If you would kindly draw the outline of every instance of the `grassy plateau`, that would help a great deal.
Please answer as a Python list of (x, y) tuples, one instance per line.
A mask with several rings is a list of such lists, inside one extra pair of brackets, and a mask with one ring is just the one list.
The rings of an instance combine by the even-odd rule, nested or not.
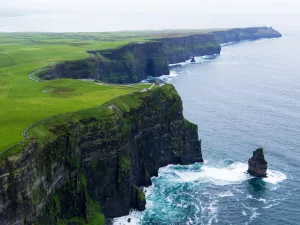
[(108, 84), (99, 85), (93, 82), (70, 79), (60, 79), (44, 82), (38, 82), (29, 78), (29, 75), (36, 70), (60, 61), (82, 59), (92, 57), (85, 51), (90, 50), (100, 50), (116, 48), (131, 42), (145, 41), (149, 38), (168, 37), (181, 36), (198, 33), (204, 33), (211, 30), (191, 30), (179, 31), (168, 30), (164, 31), (153, 31), (101, 33), (0, 33), (0, 154), (12, 146), (23, 140), (22, 132), (31, 125), (43, 119), (59, 114), (76, 111), (93, 107), (104, 103), (113, 98), (130, 93), (134, 91), (139, 91), (148, 86), (144, 84), (140, 84), (129, 86), (106, 85)]
[(133, 37), (129, 34), (108, 34), (104, 33), (64, 34), (28, 33), (0, 33), (0, 153), (4, 151), (13, 145), (23, 140), (22, 132), (32, 124), (48, 117), (58, 114), (77, 111), (95, 106), (100, 105), (109, 100), (118, 96), (141, 90), (146, 85), (135, 85), (134, 87), (105, 85), (100, 85), (93, 82), (84, 81), (69, 79), (61, 79), (45, 82), (37, 82), (29, 79), (28, 75), (34, 71), (40, 68), (61, 60), (72, 60), (90, 57), (86, 50), (115, 48), (133, 41), (143, 40), (142, 37)]

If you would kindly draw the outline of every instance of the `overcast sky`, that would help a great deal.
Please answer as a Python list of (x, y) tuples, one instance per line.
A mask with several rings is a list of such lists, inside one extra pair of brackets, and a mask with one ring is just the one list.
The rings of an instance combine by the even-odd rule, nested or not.
[[(300, 0), (179, 0), (82, 0), (0, 0), (0, 31), (102, 31), (136, 29), (163, 29), (186, 28), (229, 27), (239, 26), (264, 25), (275, 25), (282, 26), (287, 18), (292, 17), (300, 12)], [(284, 18), (278, 18), (278, 15), (285, 15)]]

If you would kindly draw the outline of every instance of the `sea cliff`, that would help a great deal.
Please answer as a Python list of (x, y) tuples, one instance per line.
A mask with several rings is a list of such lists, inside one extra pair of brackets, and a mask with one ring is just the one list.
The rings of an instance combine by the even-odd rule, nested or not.
[(145, 210), (145, 196), (139, 187), (151, 185), (151, 177), (157, 176), (159, 168), (171, 164), (189, 164), (197, 162), (202, 162), (201, 143), (198, 138), (197, 126), (184, 119), (181, 99), (172, 85), (166, 85), (144, 92), (134, 93), (119, 97), (105, 104), (95, 108), (68, 114), (59, 115), (44, 121), (31, 128), (28, 133), (30, 138), (20, 146), (22, 153), (14, 154), (7, 154), (0, 158), (0, 225), (21, 224), (104, 224), (104, 216), (108, 218), (120, 216), (128, 214), (130, 209)]
[(240, 28), (232, 29), (221, 31), (214, 32), (217, 38), (219, 43), (221, 44), (238, 42), (248, 40), (256, 40), (264, 38), (278, 38), (282, 37), (282, 35), (271, 27), (253, 27), (249, 28)]
[(116, 49), (97, 51), (98, 50), (89, 51), (91, 58), (82, 60), (61, 62), (55, 65), (43, 69), (38, 75), (41, 79), (48, 80), (59, 78), (90, 79), (94, 79), (111, 83), (128, 83), (139, 82), (150, 76), (156, 77), (169, 74), (169, 64), (179, 63), (197, 56), (220, 54), (221, 48), (221, 44), (231, 42), (237, 42), (245, 40), (255, 40), (263, 38), (277, 38), (282, 37), (280, 33), (272, 28), (268, 27), (256, 27), (252, 28), (244, 28), (230, 29), (208, 33), (185, 35), (174, 37), (150, 39), (146, 42), (129, 44)]

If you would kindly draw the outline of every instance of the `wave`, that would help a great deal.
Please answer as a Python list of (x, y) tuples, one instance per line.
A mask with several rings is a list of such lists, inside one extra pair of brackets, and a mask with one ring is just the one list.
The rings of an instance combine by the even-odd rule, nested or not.
[(129, 215), (121, 217), (116, 218), (112, 220), (112, 224), (115, 225), (137, 225), (141, 224), (141, 219), (142, 215), (141, 212), (135, 211), (131, 211)]
[[(186, 182), (208, 182), (212, 183), (216, 185), (225, 185), (235, 183), (240, 183), (247, 180), (254, 178), (247, 173), (248, 167), (247, 163), (236, 162), (231, 164), (224, 167), (217, 167), (205, 164), (198, 170), (190, 170), (186, 171), (174, 170), (172, 166), (168, 166), (160, 170), (160, 172), (167, 173), (174, 173), (179, 177), (181, 181)], [(267, 172), (267, 178), (262, 178), (263, 181), (268, 183), (275, 184), (279, 183), (287, 179), (286, 175), (281, 172), (269, 169)]]
[(267, 178), (263, 178), (264, 181), (272, 184), (276, 184), (283, 181), (287, 179), (287, 176), (284, 174), (278, 171), (270, 170), (268, 170), (267, 173)]
[[(254, 194), (240, 191), (238, 187), (244, 186), (243, 182), (254, 178), (247, 173), (248, 164), (240, 162), (233, 162), (230, 160), (224, 160), (220, 162), (206, 162), (203, 164), (198, 163), (193, 165), (186, 166), (176, 165), (169, 165), (159, 169), (159, 176), (153, 179), (153, 185), (144, 189), (147, 201), (145, 212), (131, 211), (129, 215), (113, 219), (112, 225), (135, 225), (142, 224), (144, 219), (148, 221), (149, 217), (159, 217), (158, 221), (162, 219), (171, 209), (177, 212), (173, 215), (177, 215), (182, 211), (191, 210), (190, 207), (194, 210), (193, 216), (186, 218), (186, 224), (195, 224), (201, 221), (207, 224), (214, 224), (219, 222), (220, 218), (219, 214), (227, 201), (234, 201), (242, 206), (240, 213), (250, 223), (256, 219), (261, 213), (261, 209), (266, 210), (279, 204), (284, 199), (269, 199), (264, 196), (259, 196), (257, 199)], [(286, 175), (281, 172), (273, 170), (268, 170), (268, 177), (261, 180), (267, 183), (270, 183), (272, 186), (287, 179)], [(192, 190), (199, 191), (198, 188), (212, 184), (226, 187), (226, 189), (221, 188), (219, 192), (216, 186), (210, 191), (201, 191), (197, 195), (198, 197), (194, 196)], [(250, 200), (260, 202), (260, 204), (255, 204), (255, 207), (247, 202)], [(197, 198), (201, 195), (201, 198), (191, 203), (191, 198)]]
[(229, 42), (220, 44), (222, 46), (232, 45), (238, 42)]
[(179, 76), (179, 74), (172, 70), (170, 71), (170, 75), (163, 75), (159, 77), (158, 78), (164, 82), (168, 83), (175, 78)]
[(247, 170), (247, 164), (241, 163), (234, 163), (226, 167), (221, 168), (204, 165), (202, 166), (201, 171), (197, 172), (196, 171), (184, 172), (176, 172), (179, 177), (184, 181), (188, 182), (199, 181), (204, 181), (213, 183), (217, 185), (226, 185), (232, 183), (241, 182), (246, 180), (250, 178), (250, 176), (245, 173)]

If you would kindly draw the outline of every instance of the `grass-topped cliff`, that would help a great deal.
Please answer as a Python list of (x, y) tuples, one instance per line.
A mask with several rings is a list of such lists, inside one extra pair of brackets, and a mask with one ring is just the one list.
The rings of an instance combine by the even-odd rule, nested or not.
[(19, 224), (73, 224), (102, 224), (104, 217), (110, 218), (128, 214), (131, 208), (145, 210), (145, 195), (138, 187), (151, 185), (151, 177), (156, 176), (160, 167), (170, 164), (188, 164), (202, 161), (201, 147), (198, 138), (197, 126), (184, 119), (182, 112), (182, 102), (173, 85), (167, 85), (144, 92), (138, 92), (118, 97), (100, 106), (72, 113), (58, 115), (35, 125), (28, 130), (28, 139), (17, 147), (23, 151), (0, 158), (0, 224), (15, 224), (18, 220)]
[(118, 96), (141, 90), (141, 88), (124, 87), (103, 85), (99, 85), (89, 82), (80, 81), (72, 79), (63, 79), (44, 82), (37, 82), (29, 79), (28, 75), (34, 71), (58, 61), (89, 58), (91, 56), (85, 51), (88, 49), (104, 49), (113, 48), (141, 39), (131, 38), (131, 35), (111, 34), (50, 34), (28, 33), (0, 33), (0, 104), (1, 108), (0, 113), (0, 153), (23, 139), (22, 132), (32, 124), (41, 120), (47, 117), (62, 113), (71, 112), (96, 106)]

